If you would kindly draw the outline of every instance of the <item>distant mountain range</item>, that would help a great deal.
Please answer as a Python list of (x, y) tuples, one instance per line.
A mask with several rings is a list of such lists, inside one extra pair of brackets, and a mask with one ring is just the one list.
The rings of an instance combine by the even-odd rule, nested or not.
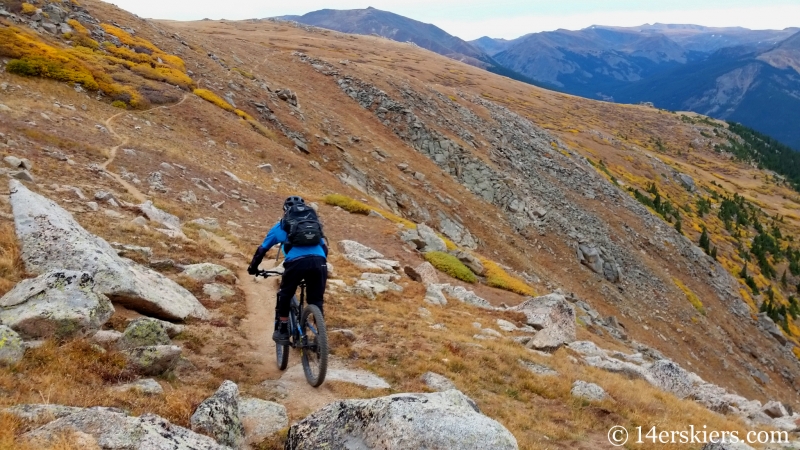
[(722, 119), (741, 122), (800, 151), (800, 27), (781, 30), (751, 30), (739, 27), (717, 28), (694, 25), (658, 24), (629, 27), (594, 26), (575, 31), (561, 30), (529, 34), (512, 40), (485, 37), (468, 42), (449, 34), (440, 28), (389, 12), (368, 8), (356, 10), (320, 10), (300, 16), (285, 16), (280, 18), (348, 33), (375, 34), (402, 42), (411, 42), (442, 55), (506, 76), (540, 86), (590, 98), (627, 103), (651, 102), (658, 107), (673, 110), (689, 110)]

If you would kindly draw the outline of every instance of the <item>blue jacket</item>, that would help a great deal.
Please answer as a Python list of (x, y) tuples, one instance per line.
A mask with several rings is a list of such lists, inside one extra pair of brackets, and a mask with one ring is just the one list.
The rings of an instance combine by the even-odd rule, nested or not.
[[(283, 249), (285, 256), (285, 261), (289, 261), (300, 257), (313, 255), (325, 258), (326, 256), (323, 244), (327, 245), (323, 238), (322, 244), (314, 246), (293, 246), (287, 255)], [(287, 233), (283, 230), (280, 221), (270, 229), (260, 248), (265, 253), (274, 246), (286, 242), (288, 238)]]

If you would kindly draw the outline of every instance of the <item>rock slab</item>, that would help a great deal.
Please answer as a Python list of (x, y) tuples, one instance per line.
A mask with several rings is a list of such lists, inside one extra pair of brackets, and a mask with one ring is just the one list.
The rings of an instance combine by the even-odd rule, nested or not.
[(285, 448), (291, 450), (329, 448), (377, 449), (478, 449), (509, 450), (518, 448), (516, 440), (512, 434), (496, 421), (481, 414), (472, 400), (457, 389), (429, 394), (399, 394), (367, 400), (343, 400), (332, 403), (312, 414), (290, 428)]
[(244, 441), (244, 428), (239, 415), (239, 404), (238, 399), (239, 393), (238, 386), (231, 381), (225, 380), (215, 393), (200, 404), (190, 419), (192, 430), (214, 437), (218, 443), (237, 449)]

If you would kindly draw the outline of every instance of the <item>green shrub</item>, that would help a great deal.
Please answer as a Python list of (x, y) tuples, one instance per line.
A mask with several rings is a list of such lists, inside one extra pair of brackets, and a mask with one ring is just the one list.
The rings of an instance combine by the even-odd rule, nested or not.
[(121, 100), (116, 100), (112, 102), (112, 106), (118, 108), (123, 109), (127, 109), (127, 103)]
[(425, 259), (433, 265), (438, 270), (454, 278), (470, 283), (475, 283), (477, 279), (476, 275), (456, 257), (447, 253), (442, 252), (432, 251), (424, 254)]

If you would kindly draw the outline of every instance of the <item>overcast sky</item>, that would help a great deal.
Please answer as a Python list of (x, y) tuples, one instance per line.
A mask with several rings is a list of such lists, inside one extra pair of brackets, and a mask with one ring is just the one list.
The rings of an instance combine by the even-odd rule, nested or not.
[(115, 0), (111, 2), (142, 17), (181, 20), (198, 20), (204, 18), (233, 20), (303, 14), (320, 9), (351, 9), (371, 7), (389, 11), (428, 23), (432, 23), (461, 38), (471, 40), (486, 35), (497, 38), (514, 38), (532, 32), (554, 30), (560, 28), (579, 29), (594, 25), (633, 26), (648, 23), (687, 23), (711, 26), (741, 26), (753, 29), (778, 29), (800, 26), (800, 0), (521, 0), (293, 0), (289, 1), (273, 0), (195, 0), (191, 2), (182, 2), (159, 0)]

